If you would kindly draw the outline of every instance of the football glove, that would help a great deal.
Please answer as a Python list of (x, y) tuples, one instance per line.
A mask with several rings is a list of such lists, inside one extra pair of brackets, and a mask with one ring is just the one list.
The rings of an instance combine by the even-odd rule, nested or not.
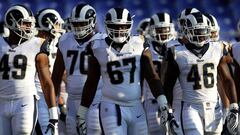
[(49, 131), (49, 129), (52, 135), (58, 135), (58, 116), (57, 107), (52, 107), (50, 108), (49, 109), (49, 123), (45, 132), (46, 135)]
[(79, 109), (77, 113), (77, 124), (76, 122), (77, 126), (77, 131), (79, 135), (86, 135), (87, 131), (86, 127), (86, 123), (85, 118), (88, 111), (88, 108), (81, 105), (80, 105)]
[(66, 115), (67, 109), (65, 104), (61, 105), (60, 104), (58, 105), (60, 112), (59, 119), (64, 122), (66, 122)]
[(159, 97), (158, 95), (157, 101), (159, 105), (160, 111), (160, 121), (162, 126), (165, 127), (166, 127), (166, 123), (168, 119), (168, 105), (167, 100), (165, 96), (166, 95), (160, 95)]
[(175, 121), (175, 117), (174, 117), (172, 109), (169, 109), (168, 113), (168, 117), (169, 131), (172, 135), (177, 135), (176, 129), (180, 127), (179, 126), (176, 120)]
[(226, 118), (227, 128), (229, 132), (230, 133), (234, 135), (238, 134), (237, 133), (238, 121), (238, 104), (234, 103), (233, 103), (231, 104), (230, 105), (230, 110)]

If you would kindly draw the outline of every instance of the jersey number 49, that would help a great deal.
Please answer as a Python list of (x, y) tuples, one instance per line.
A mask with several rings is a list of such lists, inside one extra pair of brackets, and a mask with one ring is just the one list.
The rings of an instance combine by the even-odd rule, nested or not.
[[(10, 55), (7, 54), (3, 55), (3, 56), (0, 61), (0, 74), (2, 71), (2, 79), (5, 80), (9, 80), (10, 76), (9, 74), (11, 70), (11, 66), (10, 68), (9, 63), (13, 63), (13, 66), (12, 67), (17, 70), (11, 72), (11, 74), (13, 79), (24, 79), (25, 77), (26, 70), (27, 66), (27, 57), (23, 55), (19, 54), (14, 56), (13, 61), (9, 61), (9, 56)], [(18, 72), (20, 69), (20, 73)]]

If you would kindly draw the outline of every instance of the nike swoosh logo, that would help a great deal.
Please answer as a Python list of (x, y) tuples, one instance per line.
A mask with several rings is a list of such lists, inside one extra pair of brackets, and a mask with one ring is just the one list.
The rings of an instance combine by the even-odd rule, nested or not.
[(27, 104), (23, 104), (23, 105), (20, 106), (23, 107), (27, 106)]
[(96, 103), (94, 104), (91, 105), (94, 106), (98, 104), (99, 103)]
[(142, 115), (143, 114), (136, 116), (136, 118), (140, 118)]

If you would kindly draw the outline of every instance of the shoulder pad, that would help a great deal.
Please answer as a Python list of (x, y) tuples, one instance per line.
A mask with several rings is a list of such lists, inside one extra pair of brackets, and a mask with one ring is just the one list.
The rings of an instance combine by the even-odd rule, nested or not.
[(45, 53), (48, 57), (50, 53), (49, 44), (50, 46), (49, 42), (49, 39), (46, 39), (41, 46), (40, 51), (40, 53)]
[(143, 44), (144, 40), (139, 36), (132, 36), (130, 39), (131, 42), (136, 42), (141, 43), (142, 42)]
[(107, 34), (103, 33), (97, 33), (94, 35), (93, 36), (90, 40), (90, 42), (94, 40), (104, 40), (107, 36)]
[(73, 33), (71, 32), (66, 32), (68, 33), (64, 33), (59, 39), (59, 42), (61, 42), (67, 39), (68, 37), (69, 39), (70, 34), (72, 37)]
[(149, 48), (151, 43), (150, 39), (147, 38), (146, 37), (143, 45), (144, 49), (147, 48)]

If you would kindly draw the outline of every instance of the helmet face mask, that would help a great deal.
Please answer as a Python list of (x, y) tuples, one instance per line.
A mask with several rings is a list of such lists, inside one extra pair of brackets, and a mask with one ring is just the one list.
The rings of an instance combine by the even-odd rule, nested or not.
[(209, 27), (205, 27), (203, 28), (188, 28), (187, 31), (187, 36), (191, 43), (192, 43), (198, 46), (199, 47), (201, 47), (209, 41), (210, 37), (210, 29)]
[(65, 34), (65, 31), (62, 27), (63, 23), (60, 23), (58, 22), (53, 25), (53, 29), (50, 30), (50, 33), (55, 37), (60, 37), (60, 34), (61, 36), (64, 32)]
[(202, 46), (210, 41), (210, 31), (209, 20), (205, 16), (200, 13), (196, 13), (188, 16), (186, 22), (186, 36), (189, 41), (190, 42), (196, 46), (198, 47), (202, 47)]
[(12, 31), (17, 35), (22, 38), (27, 39), (28, 39), (32, 38), (35, 34), (35, 19), (31, 11), (25, 7), (20, 5), (15, 5), (17, 6), (13, 6), (10, 8), (8, 10), (5, 14), (5, 26)]
[(186, 21), (186, 19), (189, 14), (200, 12), (198, 9), (194, 8), (187, 8), (183, 10), (179, 16), (177, 20), (178, 20), (178, 24), (179, 32), (178, 34), (180, 39), (181, 38), (186, 34), (186, 27), (185, 29), (186, 25), (185, 27)]
[(175, 33), (174, 24), (173, 25), (172, 20), (169, 14), (165, 13), (156, 13), (158, 14), (154, 14), (151, 18), (150, 25), (150, 36), (157, 42), (161, 44), (164, 44), (168, 42), (174, 38), (174, 31)]
[(155, 41), (156, 41), (162, 44), (166, 43), (173, 39), (174, 36), (173, 35), (174, 28), (173, 24), (170, 24), (166, 26), (162, 25), (164, 26), (152, 26), (151, 29), (151, 35)]
[(133, 21), (130, 15), (128, 10), (123, 8), (111, 8), (107, 13), (105, 17), (105, 28), (109, 38), (115, 42), (118, 43), (122, 43), (126, 41), (129, 37), (130, 36), (132, 27)]
[(89, 34), (93, 32), (95, 26), (94, 22), (94, 18), (88, 18), (90, 19), (80, 20), (76, 19), (72, 19), (68, 20), (71, 22), (71, 30), (74, 32), (77, 39), (82, 39), (89, 35)]
[(71, 16), (69, 19), (69, 22), (71, 30), (74, 34), (76, 39), (83, 39), (93, 32), (95, 28), (96, 22), (96, 13), (95, 9), (91, 6), (87, 4), (79, 4), (73, 8)]
[(31, 21), (22, 19), (18, 24), (17, 22), (17, 27), (18, 29), (16, 31), (20, 37), (27, 39), (28, 39), (34, 36), (34, 32), (33, 29), (35, 30), (35, 24), (33, 22), (35, 21)]
[(110, 38), (117, 43), (122, 43), (127, 40), (127, 39), (130, 35), (130, 33), (132, 26), (131, 22), (130, 22), (123, 24), (116, 24), (109, 22), (104, 22), (107, 24), (105, 24), (107, 28), (106, 31), (107, 29), (107, 34), (109, 35), (109, 39)]

